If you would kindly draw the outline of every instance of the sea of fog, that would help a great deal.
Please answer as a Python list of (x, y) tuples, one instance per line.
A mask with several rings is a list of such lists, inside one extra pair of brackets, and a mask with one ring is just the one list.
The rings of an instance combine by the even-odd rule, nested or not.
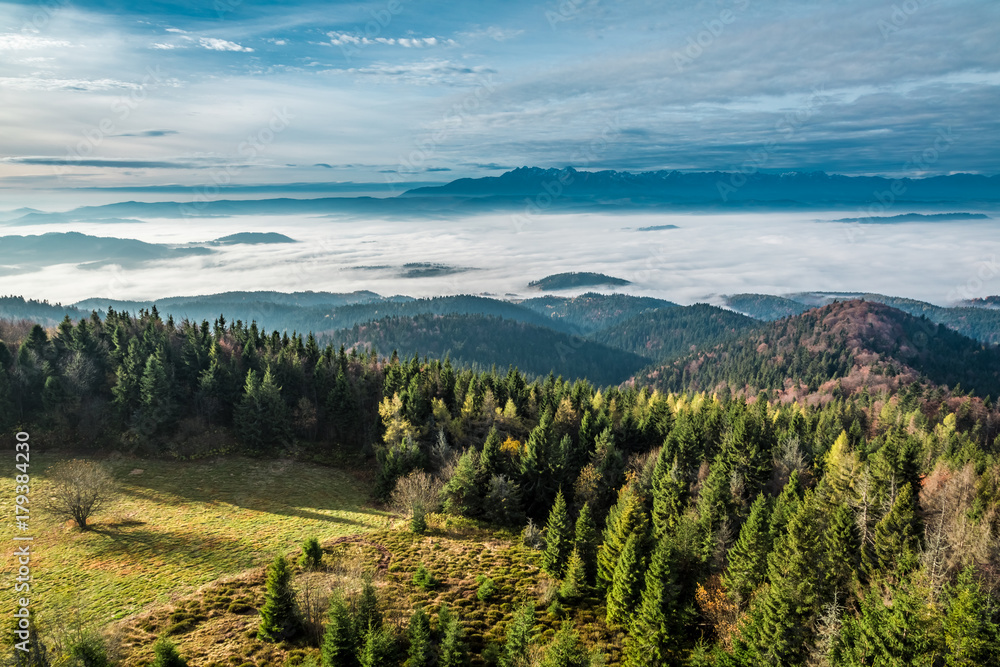
[[(600, 272), (633, 282), (617, 291), (686, 303), (717, 300), (718, 295), (748, 292), (778, 294), (801, 291), (863, 291), (915, 298), (943, 305), (960, 299), (1000, 293), (1000, 238), (995, 211), (990, 220), (888, 224), (835, 223), (830, 220), (857, 216), (857, 210), (696, 214), (681, 213), (541, 214), (528, 218), (507, 213), (443, 220), (361, 220), (345, 217), (290, 217), (256, 216), (221, 218), (149, 219), (139, 223), (83, 223), (12, 226), (0, 223), (0, 236), (72, 231), (168, 244), (200, 243), (242, 231), (279, 232), (299, 241), (293, 244), (217, 246), (212, 254), (146, 264), (126, 270), (117, 265), (88, 268), (67, 264), (37, 268), (28, 266), (0, 275), (0, 292), (67, 304), (90, 297), (141, 300), (235, 290), (334, 291), (370, 290), (385, 295), (483, 294), (511, 298), (539, 295), (527, 283), (553, 273), (576, 271)], [(671, 225), (677, 228), (643, 231), (638, 228)], [(433, 267), (407, 267), (415, 263)]]

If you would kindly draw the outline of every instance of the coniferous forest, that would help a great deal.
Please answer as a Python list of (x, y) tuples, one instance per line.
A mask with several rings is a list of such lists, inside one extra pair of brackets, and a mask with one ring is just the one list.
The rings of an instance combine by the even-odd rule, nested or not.
[[(907, 383), (850, 384), (859, 342), (830, 328), (830, 320), (848, 320), (861, 306), (831, 306), (744, 341), (719, 344), (718, 321), (703, 319), (708, 360), (758, 355), (728, 366), (683, 361), (683, 378), (648, 369), (656, 381), (597, 387), (586, 379), (526, 375), (515, 368), (475, 370), (446, 358), (406, 357), (321, 344), (315, 336), (260, 331), (255, 323), (174, 321), (153, 309), (134, 316), (112, 310), (48, 329), (25, 320), (3, 322), (0, 335), (0, 412), (4, 433), (29, 429), (86, 456), (189, 461), (239, 455), (258, 460), (292, 459), (360, 471), (373, 502), (404, 518), (391, 532), (370, 538), (384, 564), (357, 589), (332, 591), (318, 616), (297, 596), (292, 582), (323, 566), (331, 547), (308, 542), (297, 564), (281, 554), (269, 565), (258, 596), (239, 602), (253, 620), (253, 642), (287, 648), (281, 661), (246, 664), (395, 665), (986, 665), (1000, 662), (1000, 462), (1000, 415), (989, 397), (946, 385), (961, 375), (989, 386), (997, 371), (992, 348), (979, 349), (971, 375), (945, 363), (964, 353), (963, 338), (935, 327), (925, 348), (902, 355), (923, 371), (903, 376)], [(450, 574), (408, 560), (422, 540), (444, 539), (457, 526), (476, 531), (474, 540), (510, 543), (505, 576), (470, 570), (474, 589), (438, 604)], [(180, 609), (156, 648), (125, 644), (123, 664), (183, 664), (176, 645), (207, 616)], [(97, 638), (67, 643), (69, 659), (29, 664), (114, 664)], [(790, 401), (773, 379), (759, 380), (763, 369), (816, 386), (837, 381), (835, 389)], [(874, 338), (865, 345), (896, 355), (914, 333), (901, 346)], [(888, 320), (864, 325), (890, 336), (893, 312), (879, 310)], [(102, 662), (78, 662), (88, 646), (103, 654)]]

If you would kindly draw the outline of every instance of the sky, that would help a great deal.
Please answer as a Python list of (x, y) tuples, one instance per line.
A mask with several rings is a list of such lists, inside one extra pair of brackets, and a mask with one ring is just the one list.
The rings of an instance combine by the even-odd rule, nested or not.
[[(686, 1), (552, 0), (456, 3), (427, 0), (316, 3), (225, 0), (132, 2), (43, 0), (0, 5), (0, 190), (21, 193), (123, 188), (134, 192), (171, 186), (369, 183), (368, 190), (404, 182), (428, 182), (491, 175), (522, 165), (639, 171), (664, 169), (802, 171), (919, 176), (960, 172), (1000, 174), (1000, 4), (994, 0)], [(931, 150), (943, 132), (952, 138), (941, 151)]]

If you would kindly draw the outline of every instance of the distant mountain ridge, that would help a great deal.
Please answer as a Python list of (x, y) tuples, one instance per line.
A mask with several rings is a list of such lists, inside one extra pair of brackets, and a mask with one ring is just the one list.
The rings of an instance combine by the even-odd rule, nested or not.
[(877, 176), (848, 176), (819, 172), (759, 173), (748, 175), (726, 172), (699, 172), (657, 171), (636, 173), (621, 171), (579, 171), (570, 167), (563, 169), (522, 167), (495, 177), (463, 178), (444, 185), (415, 188), (404, 193), (404, 197), (449, 196), (478, 197), (500, 196), (515, 197), (625, 197), (673, 200), (679, 202), (706, 201), (748, 201), (858, 203), (874, 201), (878, 192), (891, 191), (896, 201), (930, 202), (935, 201), (1000, 201), (1000, 176), (990, 177), (972, 174), (958, 174), (917, 179), (893, 179)]

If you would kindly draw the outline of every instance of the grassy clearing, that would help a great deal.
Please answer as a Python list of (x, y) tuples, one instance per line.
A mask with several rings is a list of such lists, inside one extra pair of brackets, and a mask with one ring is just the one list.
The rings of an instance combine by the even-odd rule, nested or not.
[[(430, 611), (435, 628), (437, 606), (446, 602), (462, 622), (470, 648), (478, 655), (488, 643), (502, 641), (507, 627), (519, 605), (528, 600), (536, 602), (536, 632), (542, 644), (552, 637), (562, 618), (572, 618), (587, 644), (601, 647), (613, 665), (618, 660), (621, 635), (606, 628), (602, 601), (595, 596), (565, 607), (558, 617), (547, 612), (547, 599), (553, 595), (553, 583), (540, 569), (541, 552), (525, 549), (513, 535), (478, 529), (467, 522), (433, 516), (431, 533), (421, 536), (410, 534), (398, 523), (395, 528), (369, 532), (353, 539), (325, 541), (322, 568), (308, 573), (296, 567), (295, 583), (302, 606), (305, 592), (324, 602), (331, 590), (342, 590), (349, 598), (359, 591), (363, 575), (373, 576), (387, 624), (401, 635), (415, 606), (424, 606)], [(130, 665), (141, 667), (151, 662), (151, 645), (158, 635), (169, 635), (193, 667), (256, 667), (294, 665), (319, 651), (305, 638), (293, 643), (271, 644), (257, 640), (258, 610), (264, 599), (264, 568), (255, 568), (240, 575), (212, 583), (195, 594), (178, 599), (118, 624), (114, 631)], [(414, 584), (413, 575), (422, 564), (440, 581), (431, 591)], [(486, 600), (477, 597), (480, 574), (493, 579), (497, 590)]]
[[(390, 519), (383, 513), (366, 506), (368, 486), (344, 471), (289, 461), (263, 461), (241, 458), (227, 458), (214, 461), (182, 462), (118, 459), (109, 463), (123, 491), (114, 507), (94, 518), (92, 530), (83, 533), (68, 523), (57, 522), (37, 509), (46, 492), (44, 469), (62, 459), (56, 455), (33, 457), (31, 530), (27, 534), (33, 535), (33, 605), (42, 619), (63, 621), (76, 617), (100, 625), (134, 614), (151, 604), (187, 596), (206, 583), (253, 568), (297, 547), (306, 537), (317, 536), (321, 541), (387, 526)], [(14, 482), (11, 475), (0, 480), (0, 511), (13, 517)], [(13, 565), (8, 558), (4, 564), (3, 578), (9, 580)], [(13, 532), (12, 520), (7, 523), (7, 540)]]

